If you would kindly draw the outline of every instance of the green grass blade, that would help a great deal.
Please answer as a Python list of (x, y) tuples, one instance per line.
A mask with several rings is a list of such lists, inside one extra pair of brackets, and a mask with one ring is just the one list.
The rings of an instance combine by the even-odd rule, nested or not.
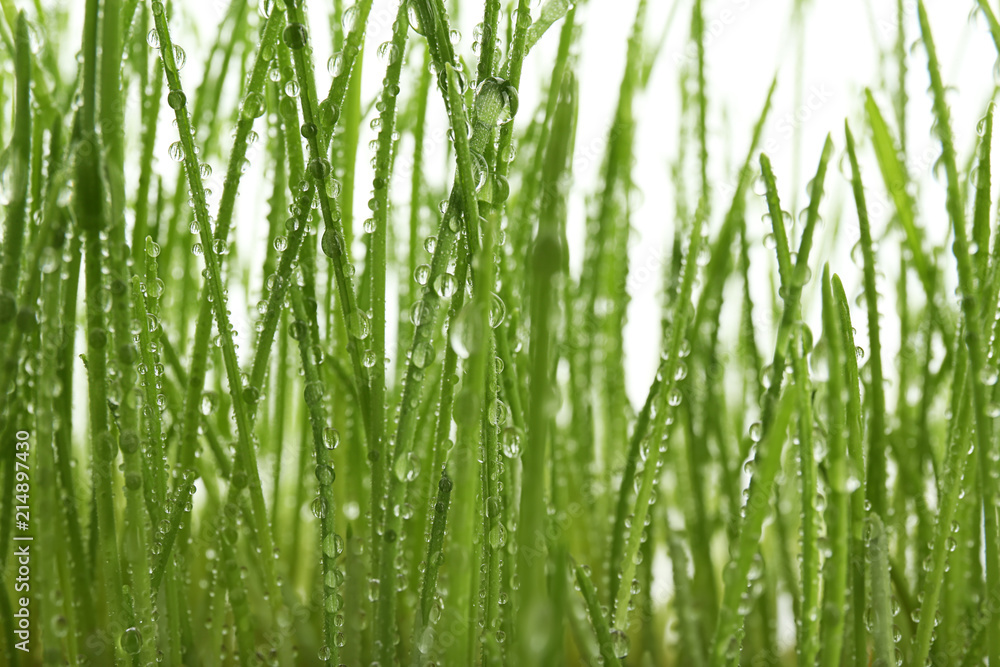
[(876, 663), (888, 665), (897, 663), (896, 652), (893, 635), (892, 595), (890, 576), (888, 537), (883, 523), (878, 514), (873, 513), (868, 516), (868, 549), (871, 561), (871, 631), (873, 639), (873, 652)]
[(922, 235), (915, 222), (914, 204), (907, 188), (910, 181), (904, 165), (900, 162), (899, 153), (885, 121), (870, 91), (866, 90), (866, 101), (865, 106), (869, 123), (873, 133), (873, 143), (883, 180), (895, 205), (898, 217), (906, 235), (908, 246), (913, 256), (913, 264), (927, 294), (932, 294), (935, 281), (931, 265), (924, 252)]
[(864, 531), (866, 513), (864, 495), (866, 486), (863, 442), (861, 388), (856, 354), (850, 354), (856, 347), (848, 300), (839, 277), (835, 274), (832, 279), (833, 292), (839, 314), (840, 330), (843, 339), (845, 383), (847, 394), (846, 412), (847, 428), (847, 446), (849, 458), (849, 476), (857, 482), (857, 487), (851, 494), (850, 528), (851, 534), (850, 551), (852, 555), (849, 575), (852, 592), (852, 634), (855, 642), (848, 659), (853, 655), (853, 662), (858, 665), (867, 663), (867, 636), (864, 620), (864, 611), (867, 607), (865, 580), (866, 576), (864, 559), (857, 556), (865, 552)]
[(323, 646), (320, 650), (321, 660), (326, 664), (337, 664), (339, 654), (335, 616), (339, 607), (339, 573), (336, 559), (344, 549), (342, 539), (335, 531), (336, 504), (333, 487), (335, 473), (331, 462), (329, 426), (324, 402), (327, 391), (315, 365), (314, 353), (306, 323), (308, 318), (300, 289), (296, 286), (290, 291), (295, 319), (292, 324), (299, 332), (297, 338), (305, 380), (304, 397), (308, 411), (314, 448), (315, 474), (318, 486), (318, 503), (314, 503), (315, 512), (320, 520), (319, 541), (321, 548), (321, 568), (323, 580)]
[(786, 391), (777, 401), (768, 429), (757, 444), (747, 500), (744, 506), (739, 541), (726, 568), (724, 593), (711, 651), (709, 664), (715, 667), (737, 664), (744, 633), (740, 601), (745, 592), (754, 557), (759, 547), (763, 522), (771, 508), (771, 501), (787, 435), (787, 431), (797, 399), (797, 392)]
[(444, 557), (444, 540), (450, 501), (450, 496), (453, 484), (443, 468), (438, 483), (438, 491), (434, 505), (434, 513), (427, 547), (426, 568), (423, 574), (417, 619), (414, 626), (413, 645), (416, 649), (413, 653), (413, 666), (418, 665), (420, 656), (429, 652), (434, 640), (434, 629), (431, 619), (431, 611), (435, 597), (438, 593), (438, 573)]
[(17, 312), (16, 298), (19, 281), (27, 215), (29, 173), (32, 127), (30, 100), (31, 72), (26, 20), (22, 12), (18, 19), (17, 40), (18, 48), (14, 60), (15, 77), (14, 116), (13, 132), (9, 151), (6, 155), (6, 164), (0, 164), (0, 175), (3, 179), (5, 188), (9, 187), (11, 191), (3, 193), (9, 198), (6, 208), (3, 239), (2, 262), (0, 266), (0, 283), (3, 287), (0, 293), (0, 344), (5, 343), (7, 334)]
[(317, 102), (315, 78), (310, 54), (308, 29), (303, 22), (301, 9), (294, 2), (288, 6), (288, 24), (283, 33), (283, 42), (292, 52), (296, 78), (301, 91), (300, 100), (302, 115), (303, 136), (309, 148), (308, 176), (319, 183), (315, 189), (320, 205), (324, 227), (322, 246), (324, 252), (330, 259), (335, 276), (342, 316), (348, 331), (347, 350), (350, 355), (356, 388), (365, 417), (368, 437), (372, 439), (370, 382), (368, 370), (362, 360), (363, 354), (362, 346), (370, 331), (371, 325), (366, 314), (359, 308), (353, 281), (354, 268), (348, 255), (342, 223), (336, 202), (328, 193), (325, 184), (330, 175), (330, 165), (327, 159), (323, 132), (332, 127), (337, 118)]
[[(662, 370), (667, 383), (662, 388), (656, 409), (660, 417), (650, 440), (649, 454), (644, 464), (643, 473), (632, 513), (633, 518), (620, 569), (619, 582), (632, 582), (636, 566), (635, 562), (645, 524), (645, 518), (650, 506), (654, 486), (657, 480), (658, 461), (666, 446), (664, 440), (672, 419), (667, 418), (680, 402), (677, 367), (682, 363), (681, 354), (686, 335), (693, 284), (699, 269), (696, 259), (700, 252), (703, 239), (701, 230), (704, 223), (704, 209), (698, 208), (691, 230), (682, 281), (677, 300)], [(629, 588), (619, 585), (612, 615), (612, 624), (616, 627), (627, 622), (626, 614), (631, 592)]]
[(843, 393), (842, 359), (844, 354), (839, 316), (830, 281), (829, 267), (825, 265), (822, 279), (823, 337), (827, 345), (827, 362), (829, 370), (828, 389), (827, 476), (830, 496), (827, 507), (826, 522), (830, 550), (823, 567), (823, 597), (820, 644), (820, 664), (824, 667), (836, 667), (842, 664), (845, 610), (850, 549), (849, 543), (850, 509), (849, 464), (845, 440), (846, 416)]
[(938, 623), (938, 604), (955, 539), (956, 525), (954, 521), (958, 509), (960, 496), (963, 492), (963, 481), (970, 453), (967, 443), (970, 438), (972, 402), (968, 394), (969, 378), (966, 373), (966, 355), (961, 355), (961, 363), (956, 364), (954, 373), (953, 400), (958, 407), (954, 429), (950, 439), (944, 477), (938, 491), (940, 500), (932, 547), (925, 567), (930, 566), (923, 588), (916, 633), (913, 642), (913, 658), (916, 664), (924, 664), (930, 653), (935, 627)]
[[(530, 346), (531, 364), (529, 372), (532, 378), (530, 398), (528, 406), (520, 504), (521, 509), (546, 507), (545, 488), (549, 443), (555, 417), (552, 393), (555, 384), (552, 376), (556, 355), (554, 334), (558, 329), (556, 319), (559, 288), (565, 252), (559, 221), (563, 211), (559, 183), (564, 176), (573, 142), (577, 109), (576, 82), (569, 72), (562, 83), (562, 90), (553, 120), (551, 136), (542, 173), (542, 190), (548, 194), (540, 212), (537, 232), (532, 246), (530, 264), (534, 285), (530, 297), (531, 314)], [(544, 630), (561, 636), (562, 627), (554, 624), (545, 600), (545, 562), (533, 550), (518, 555), (517, 574), (522, 586), (517, 608), (521, 619), (518, 634), (522, 647), (521, 660), (526, 664), (536, 662), (544, 656), (545, 643), (533, 638)], [(521, 513), (516, 539), (523, 544), (545, 544), (545, 513), (531, 510)]]
[[(212, 305), (223, 353), (225, 369), (235, 417), (238, 441), (237, 450), (237, 468), (246, 473), (253, 507), (253, 521), (263, 554), (271, 554), (274, 548), (259, 476), (256, 453), (251, 438), (252, 424), (244, 395), (222, 279), (220, 263), (208, 214), (205, 189), (197, 159), (185, 95), (182, 88), (165, 14), (161, 5), (159, 13), (153, 10), (163, 69), (169, 89), (168, 102), (175, 113), (186, 175), (194, 203), (194, 212), (202, 247)], [(261, 559), (272, 606), (282, 606), (282, 601), (272, 558), (265, 557)]]
[[(965, 340), (968, 350), (973, 386), (974, 413), (977, 447), (980, 451), (980, 464), (986, 480), (983, 490), (986, 543), (987, 596), (991, 599), (1000, 599), (1000, 553), (997, 541), (996, 491), (991, 470), (995, 445), (992, 436), (992, 422), (987, 413), (989, 401), (984, 380), (989, 372), (980, 329), (982, 325), (980, 297), (977, 293), (960, 188), (950, 121), (950, 112), (947, 104), (936, 51), (925, 9), (922, 2), (917, 3), (923, 41), (928, 55), (928, 70), (931, 82), (937, 131), (942, 147), (942, 159), (947, 173), (947, 190), (946, 205), (954, 236), (953, 252), (957, 261), (962, 310), (967, 324)], [(1000, 629), (993, 629), (987, 632), (990, 661), (1000, 663)]]
[[(987, 308), (994, 303), (992, 293), (988, 291), (990, 286), (989, 280), (990, 214), (992, 204), (991, 197), (991, 148), (995, 103), (991, 102), (977, 130), (981, 134), (978, 162), (974, 170), (975, 200), (973, 212), (972, 239), (976, 249), (973, 253), (976, 264), (976, 276), (985, 296), (984, 307)], [(990, 323), (983, 322), (988, 327)]]
[(814, 445), (812, 397), (812, 388), (807, 357), (811, 351), (812, 335), (805, 324), (799, 324), (794, 332), (791, 347), (791, 363), (799, 398), (798, 418), (799, 448), (798, 455), (802, 513), (800, 534), (802, 542), (801, 557), (801, 596), (798, 640), (796, 646), (800, 665), (814, 665), (820, 648), (820, 562), (819, 541), (820, 523), (818, 508), (818, 469)]
[[(811, 197), (806, 225), (803, 230), (796, 262), (793, 268), (778, 194), (769, 160), (766, 155), (761, 155), (762, 172), (767, 191), (767, 201), (775, 237), (784, 298), (784, 309), (778, 330), (773, 361), (771, 365), (771, 381), (763, 400), (761, 424), (761, 436), (766, 441), (769, 436), (781, 390), (789, 343), (792, 337), (793, 322), (797, 320), (802, 287), (808, 280), (808, 262), (813, 233), (819, 217), (818, 211), (827, 167), (833, 148), (831, 139), (828, 135), (812, 187)], [(769, 502), (757, 500), (765, 505), (752, 515), (744, 516), (736, 559), (731, 561), (725, 572), (724, 591), (713, 641), (710, 664), (718, 667), (730, 663), (738, 656), (743, 636), (740, 608), (740, 598), (745, 591), (753, 555), (760, 537), (760, 530)], [(769, 499), (774, 477), (781, 462), (766, 459), (759, 446), (753, 464), (755, 472), (762, 469)], [(753, 500), (753, 483), (749, 503)]]
[(577, 564), (575, 568), (575, 576), (577, 584), (585, 600), (590, 619), (596, 635), (600, 652), (604, 660), (604, 664), (610, 667), (621, 664), (618, 655), (621, 651), (619, 647), (623, 643), (621, 631), (611, 629), (605, 616), (596, 590), (587, 570), (586, 566)]
[(867, 463), (868, 467), (866, 478), (866, 496), (871, 505), (871, 511), (882, 517), (887, 517), (887, 493), (886, 448), (884, 416), (886, 408), (885, 404), (878, 305), (878, 296), (875, 277), (875, 260), (872, 237), (864, 191), (854, 145), (854, 137), (845, 121), (847, 148), (852, 170), (852, 186), (857, 209), (861, 237), (860, 242), (863, 256), (864, 292), (867, 310), (870, 350), (869, 366), (871, 373), (870, 389), (871, 393), (870, 419), (867, 431), (869, 442)]

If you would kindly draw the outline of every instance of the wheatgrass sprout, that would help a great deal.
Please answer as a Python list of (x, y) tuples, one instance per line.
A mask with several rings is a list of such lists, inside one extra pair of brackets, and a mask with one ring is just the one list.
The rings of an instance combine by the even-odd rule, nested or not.
[[(933, 40), (949, 23), (899, 0), (871, 19), (879, 69), (852, 89), (843, 130), (793, 127), (786, 147), (768, 140), (789, 97), (801, 104), (816, 7), (788, 1), (787, 36), (797, 61), (762, 86), (749, 118), (728, 84), (718, 3), (494, 0), (239, 0), (201, 5), (170, 0), (0, 1), (0, 573), (0, 665), (694, 665), (1000, 665), (1000, 529), (996, 424), (1000, 411), (1000, 260), (992, 168), (996, 88), (984, 63), (985, 99), (948, 92), (952, 72), (981, 73)], [(989, 2), (968, 1), (978, 26), (964, 38), (1000, 50), (1000, 24)], [(935, 166), (914, 152), (925, 131), (942, 150)], [(619, 73), (610, 96), (592, 54)], [(744, 59), (768, 76), (774, 69), (758, 48)], [(599, 19), (613, 5), (622, 31)], [(659, 353), (644, 361), (636, 334)], [(927, 97), (914, 87), (926, 65)]]

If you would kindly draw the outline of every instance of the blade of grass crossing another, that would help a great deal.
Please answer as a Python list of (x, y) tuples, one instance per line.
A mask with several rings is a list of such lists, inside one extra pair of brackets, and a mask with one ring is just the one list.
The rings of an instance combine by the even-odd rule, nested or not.
[(251, 439), (252, 424), (244, 396), (242, 381), (227, 308), (227, 295), (223, 286), (220, 263), (208, 214), (205, 190), (195, 148), (190, 119), (186, 104), (186, 96), (182, 88), (164, 9), (161, 3), (154, 3), (152, 7), (160, 54), (169, 90), (168, 103), (173, 110), (180, 139), (184, 166), (194, 205), (195, 220), (202, 246), (208, 284), (223, 354), (225, 369), (235, 417), (237, 434), (237, 468), (247, 474), (253, 510), (254, 528), (264, 556), (261, 560), (271, 604), (277, 608), (283, 604), (274, 567), (274, 559), (268, 556), (273, 553), (273, 540), (260, 480), (255, 448)]
[[(971, 259), (950, 122), (950, 115), (928, 17), (923, 2), (918, 0), (918, 13), (924, 45), (927, 52), (936, 127), (942, 147), (942, 159), (947, 175), (947, 191), (946, 204), (954, 236), (953, 252), (957, 261), (962, 311), (966, 320), (965, 342), (968, 350), (973, 389), (976, 441), (985, 482), (983, 489), (986, 544), (986, 597), (992, 602), (1000, 602), (1000, 554), (997, 541), (996, 493), (994, 471), (996, 465), (994, 455), (996, 444), (992, 441), (993, 423), (987, 413), (989, 401), (984, 380), (989, 376), (981, 332), (981, 303), (975, 287), (974, 267)], [(987, 630), (987, 643), (990, 662), (1000, 664), (1000, 627), (993, 626)]]
[[(752, 514), (748, 512), (743, 518), (736, 556), (725, 569), (723, 598), (712, 644), (710, 665), (717, 667), (732, 663), (738, 658), (744, 632), (742, 625), (741, 600), (746, 591), (753, 557), (759, 543), (761, 526), (767, 510), (779, 461), (771, 461), (772, 453), (762, 452), (761, 443), (768, 442), (785, 372), (788, 344), (791, 339), (794, 322), (799, 318), (799, 303), (802, 287), (808, 280), (808, 262), (814, 230), (816, 226), (827, 166), (833, 151), (832, 141), (828, 135), (812, 185), (810, 204), (795, 264), (793, 268), (778, 192), (768, 156), (762, 154), (760, 160), (770, 218), (775, 239), (784, 304), (771, 369), (771, 380), (763, 399), (762, 414), (759, 426), (761, 439), (754, 457), (750, 494), (746, 507), (754, 500), (754, 480), (758, 471), (767, 470), (764, 480), (768, 495), (755, 501), (764, 505)], [(789, 392), (790, 397), (794, 400), (795, 392)]]
[[(694, 282), (700, 268), (696, 259), (699, 255), (703, 241), (704, 209), (700, 206), (695, 215), (690, 234), (682, 278), (665, 354), (663, 377), (667, 380), (661, 390), (656, 412), (661, 423), (675, 410), (681, 399), (676, 377), (687, 332), (687, 322)], [(645, 526), (645, 518), (651, 505), (653, 489), (659, 477), (661, 450), (665, 450), (666, 423), (661, 429), (654, 429), (655, 436), (651, 440), (632, 514), (633, 519), (620, 567), (619, 582), (632, 582), (636, 567), (635, 561)], [(631, 595), (630, 586), (620, 585), (611, 616), (613, 626), (627, 625), (626, 613)]]
[(786, 391), (779, 398), (769, 422), (770, 426), (757, 445), (747, 497), (743, 510), (739, 543), (726, 568), (724, 593), (709, 662), (712, 667), (724, 667), (738, 664), (740, 649), (744, 632), (742, 621), (748, 610), (742, 603), (742, 598), (747, 595), (752, 565), (758, 550), (764, 520), (770, 512), (776, 477), (779, 471), (788, 428), (797, 400), (797, 391)]
[(312, 64), (309, 31), (303, 21), (301, 0), (294, 0), (287, 4), (288, 22), (282, 36), (284, 44), (291, 50), (297, 82), (300, 89), (300, 101), (302, 116), (301, 134), (309, 148), (308, 177), (316, 181), (316, 195), (319, 201), (324, 227), (322, 242), (323, 251), (330, 259), (334, 271), (342, 315), (348, 332), (347, 348), (353, 366), (355, 387), (359, 396), (369, 442), (374, 434), (370, 420), (371, 412), (371, 390), (368, 370), (362, 360), (363, 352), (361, 347), (369, 336), (371, 324), (366, 313), (359, 308), (353, 281), (354, 268), (349, 256), (340, 215), (335, 199), (327, 192), (326, 181), (330, 176), (331, 168), (320, 126), (331, 127), (334, 123), (329, 116), (333, 110), (321, 106), (317, 100), (315, 77)]
[[(385, 418), (386, 386), (385, 362), (386, 358), (386, 250), (389, 220), (389, 190), (396, 119), (396, 108), (400, 80), (409, 27), (406, 3), (401, 3), (393, 24), (392, 38), (387, 52), (389, 60), (380, 97), (379, 131), (375, 158), (374, 195), (371, 201), (371, 227), (366, 221), (365, 230), (370, 233), (370, 270), (371, 278), (372, 344), (371, 353), (376, 359), (370, 370), (370, 418), (372, 453), (372, 482), (373, 498), (381, 498), (385, 491), (386, 464), (389, 460), (388, 446), (385, 440), (386, 422)], [(373, 531), (380, 530), (379, 521), (382, 512), (376, 508), (376, 519), (373, 523)], [(395, 586), (390, 582), (383, 582), (387, 586)], [(374, 531), (371, 538), (377, 539)]]
[(622, 641), (614, 637), (613, 631), (609, 626), (606, 618), (595, 587), (591, 580), (588, 570), (585, 565), (575, 564), (575, 577), (579, 588), (584, 598), (589, 616), (597, 638), (600, 653), (604, 660), (604, 664), (609, 667), (614, 667), (621, 664), (617, 654), (616, 645)]
[(318, 655), (325, 664), (338, 664), (339, 645), (335, 617), (338, 611), (340, 595), (338, 591), (342, 577), (336, 562), (344, 548), (343, 538), (335, 532), (336, 503), (333, 486), (335, 474), (331, 459), (329, 426), (324, 402), (327, 391), (316, 367), (308, 326), (308, 317), (300, 288), (296, 285), (291, 291), (294, 321), (290, 324), (298, 333), (292, 337), (297, 339), (305, 378), (304, 397), (308, 411), (314, 448), (315, 474), (318, 487), (318, 498), (313, 504), (313, 513), (320, 519), (319, 534), (321, 570), (323, 581), (323, 644)]
[(940, 501), (932, 547), (928, 556), (929, 562), (921, 565), (930, 568), (922, 589), (916, 633), (913, 639), (913, 664), (925, 664), (930, 653), (935, 628), (940, 620), (938, 608), (940, 597), (952, 551), (957, 547), (954, 534), (958, 525), (954, 523), (963, 489), (963, 482), (970, 453), (969, 445), (972, 402), (969, 395), (969, 382), (973, 379), (966, 374), (967, 356), (960, 351), (960, 358), (954, 368), (953, 398), (958, 406), (954, 430), (950, 439), (943, 479), (938, 490)]

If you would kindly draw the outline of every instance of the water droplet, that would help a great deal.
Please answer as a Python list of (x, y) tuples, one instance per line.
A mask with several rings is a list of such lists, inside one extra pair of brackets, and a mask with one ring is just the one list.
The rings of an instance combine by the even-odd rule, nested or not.
[(630, 641), (627, 635), (622, 631), (616, 628), (613, 628), (610, 633), (612, 645), (612, 649), (616, 657), (620, 659), (627, 657), (630, 649)]
[(495, 329), (503, 323), (506, 313), (506, 306), (499, 294), (493, 293), (491, 297), (489, 318), (491, 327)]
[(321, 518), (325, 517), (327, 508), (325, 500), (321, 497), (317, 497), (312, 502), (310, 506), (311, 513), (317, 518)]
[(331, 55), (327, 62), (327, 66), (328, 72), (331, 77), (336, 78), (343, 73), (344, 65), (344, 60), (342, 54), (337, 53), (332, 55)]
[(181, 162), (184, 158), (184, 151), (183, 146), (180, 141), (175, 141), (168, 147), (168, 154), (171, 159), (176, 162)]
[(216, 392), (208, 391), (203, 393), (199, 408), (203, 416), (209, 416), (214, 412), (217, 406), (217, 397), (215, 393)]
[(182, 69), (186, 63), (186, 53), (183, 48), (176, 44), (173, 45), (173, 50), (175, 66), (178, 71)]
[(431, 268), (428, 264), (421, 264), (414, 270), (414, 279), (418, 285), (425, 286), (428, 280)]
[(426, 36), (426, 33), (418, 10), (414, 3), (410, 2), (408, 8), (408, 18), (411, 29), (418, 34)]
[(488, 418), (491, 424), (498, 426), (502, 425), (507, 421), (509, 410), (504, 402), (498, 399), (495, 403), (489, 407), (488, 414)]
[(168, 105), (175, 110), (179, 110), (186, 105), (186, 94), (178, 90), (173, 90), (168, 95)]
[(135, 655), (139, 653), (141, 649), (143, 641), (142, 635), (138, 628), (133, 626), (125, 630), (120, 637), (120, 645), (125, 652), (131, 655)]
[(411, 360), (415, 367), (419, 369), (423, 369), (430, 365), (434, 360), (435, 352), (433, 345), (426, 341), (421, 341), (416, 344), (411, 355)]
[(308, 326), (303, 320), (294, 320), (289, 326), (289, 333), (294, 340), (306, 340), (308, 335)]
[(51, 621), (53, 633), (57, 638), (64, 638), (67, 634), (69, 625), (66, 617), (62, 615), (57, 615)]
[(398, 458), (394, 466), (394, 471), (398, 480), (402, 482), (412, 482), (417, 476), (419, 469), (417, 459), (413, 452), (409, 452)]
[(283, 38), (286, 45), (291, 49), (295, 50), (302, 49), (306, 44), (308, 40), (308, 32), (306, 26), (300, 23), (290, 23), (285, 29), (283, 33)]
[(457, 282), (454, 275), (447, 273), (442, 273), (434, 280), (434, 289), (441, 298), (450, 298), (455, 293), (457, 286)]
[(327, 485), (332, 483), (335, 478), (335, 473), (333, 467), (325, 464), (317, 464), (314, 470), (317, 481), (322, 485)]
[(680, 405), (682, 401), (682, 394), (678, 387), (673, 387), (669, 393), (668, 398), (668, 404), (672, 407), (676, 407)]
[(336, 105), (326, 99), (318, 106), (317, 121), (323, 126), (328, 129), (332, 128), (339, 118), (339, 109)]
[(340, 435), (338, 429), (331, 427), (324, 428), (323, 440), (325, 447), (329, 450), (333, 450), (337, 448), (340, 442)]
[(521, 448), (521, 430), (515, 426), (511, 426), (504, 429), (501, 434), (501, 449), (506, 458), (515, 459), (520, 456)]
[[(482, 80), (477, 90), (477, 99), (476, 110), (487, 108), (486, 102), (495, 101), (501, 105), (495, 122), (499, 127), (512, 121), (518, 110), (519, 101), (516, 89), (507, 80), (496, 77), (492, 77)], [(489, 99), (495, 96), (494, 100)]]
[(331, 533), (326, 536), (323, 541), (323, 552), (328, 557), (337, 557), (343, 553), (345, 545), (344, 540), (341, 536), (335, 533)]
[(349, 318), (348, 328), (349, 333), (356, 339), (363, 340), (367, 338), (370, 332), (371, 325), (368, 315), (363, 311), (356, 308)]
[(325, 387), (321, 381), (317, 380), (306, 384), (304, 392), (304, 397), (307, 404), (311, 406), (315, 406), (321, 404), (324, 398), (325, 392)]
[(506, 542), (506, 530), (501, 522), (497, 524), (497, 525), (490, 529), (488, 536), (490, 547), (495, 550), (504, 547)]
[(415, 326), (420, 326), (425, 320), (430, 321), (431, 309), (424, 306), (423, 301), (417, 301), (410, 307), (410, 323)]
[(317, 180), (323, 180), (328, 176), (331, 170), (330, 162), (325, 158), (314, 158), (309, 161), (308, 170), (311, 177)]

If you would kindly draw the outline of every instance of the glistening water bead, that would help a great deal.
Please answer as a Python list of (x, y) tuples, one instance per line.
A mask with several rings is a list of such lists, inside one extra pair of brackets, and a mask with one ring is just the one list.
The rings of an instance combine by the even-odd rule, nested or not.
[(123, 632), (120, 638), (120, 644), (123, 650), (130, 655), (137, 655), (140, 651), (142, 647), (143, 641), (142, 635), (140, 631), (137, 627), (130, 627)]
[(262, 116), (266, 109), (266, 104), (264, 96), (260, 92), (252, 91), (244, 97), (241, 112), (243, 118), (250, 120), (258, 118)]
[(184, 92), (177, 90), (173, 90), (168, 95), (168, 105), (175, 110), (181, 110), (186, 104), (186, 96)]
[(328, 450), (335, 450), (338, 446), (340, 442), (340, 433), (336, 428), (328, 427), (324, 429), (323, 439), (324, 445)]
[(331, 169), (329, 161), (324, 158), (315, 158), (309, 161), (308, 169), (310, 176), (317, 180), (324, 180), (329, 174)]
[(283, 39), (285, 43), (290, 49), (297, 50), (304, 48), (308, 40), (308, 30), (302, 23), (290, 23), (285, 29), (283, 33)]

